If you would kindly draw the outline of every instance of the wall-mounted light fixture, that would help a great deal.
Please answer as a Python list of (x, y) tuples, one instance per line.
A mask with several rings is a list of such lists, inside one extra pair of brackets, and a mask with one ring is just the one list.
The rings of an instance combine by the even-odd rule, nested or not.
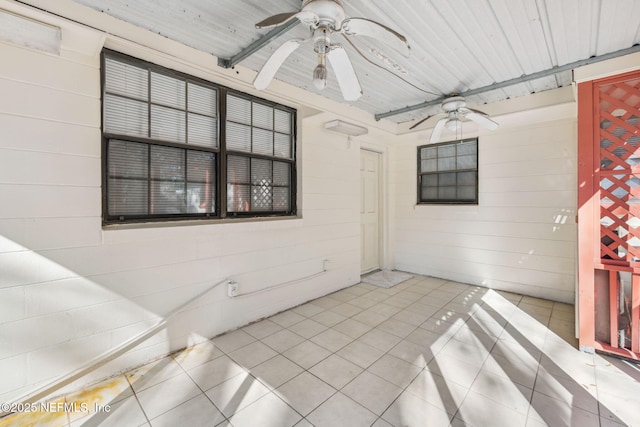
[(26, 17), (20, 16), (4, 10), (0, 10), (0, 41), (5, 41), (54, 54), (59, 55), (61, 46), (61, 28), (31, 19)]
[(324, 123), (324, 126), (326, 129), (352, 136), (357, 136), (364, 135), (368, 133), (368, 129), (364, 127), (339, 120), (335, 120)]

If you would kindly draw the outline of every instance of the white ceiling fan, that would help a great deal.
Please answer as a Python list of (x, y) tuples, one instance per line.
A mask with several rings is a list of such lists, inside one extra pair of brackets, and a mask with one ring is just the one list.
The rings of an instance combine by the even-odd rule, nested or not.
[(348, 101), (356, 101), (362, 94), (362, 90), (353, 66), (344, 48), (339, 44), (332, 41), (333, 33), (339, 33), (346, 37), (351, 35), (366, 36), (376, 39), (385, 43), (406, 56), (410, 54), (410, 47), (405, 37), (393, 30), (375, 21), (363, 18), (345, 18), (345, 14), (341, 0), (304, 0), (300, 11), (274, 15), (256, 24), (258, 29), (280, 26), (296, 18), (310, 28), (312, 34), (310, 38), (288, 40), (276, 49), (259, 72), (253, 83), (257, 89), (262, 90), (268, 87), (280, 67), (289, 56), (301, 45), (309, 41), (313, 41), (313, 48), (318, 56), (318, 64), (313, 73), (313, 84), (319, 90), (325, 89), (327, 82), (326, 58), (328, 57), (344, 99)]
[[(446, 115), (437, 122), (431, 134), (430, 143), (435, 143), (439, 141), (443, 131), (445, 128), (456, 133), (461, 130), (461, 119), (465, 118), (473, 121), (479, 125), (490, 130), (494, 130), (498, 128), (499, 124), (489, 118), (487, 114), (478, 110), (467, 108), (464, 97), (460, 96), (452, 96), (443, 100), (441, 106)], [(421, 123), (421, 122), (412, 127), (412, 128)]]

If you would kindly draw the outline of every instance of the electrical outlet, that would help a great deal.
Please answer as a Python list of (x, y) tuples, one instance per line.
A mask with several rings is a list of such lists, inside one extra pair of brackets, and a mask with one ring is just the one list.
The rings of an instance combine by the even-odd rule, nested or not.
[(228, 283), (228, 296), (232, 298), (237, 296), (238, 294), (238, 284), (235, 282), (230, 280)]
[(331, 263), (332, 262), (328, 259), (324, 259), (323, 262), (323, 271), (327, 271), (328, 270)]

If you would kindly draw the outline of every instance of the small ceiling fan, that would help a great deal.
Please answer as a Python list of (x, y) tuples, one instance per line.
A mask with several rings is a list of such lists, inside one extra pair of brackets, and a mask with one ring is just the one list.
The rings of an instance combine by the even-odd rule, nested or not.
[(362, 94), (362, 90), (353, 66), (344, 48), (331, 40), (335, 32), (347, 37), (353, 35), (370, 37), (385, 43), (406, 56), (410, 54), (410, 47), (405, 37), (397, 32), (375, 21), (363, 18), (345, 18), (345, 14), (341, 0), (304, 0), (300, 11), (296, 12), (283, 13), (272, 16), (256, 24), (256, 28), (260, 29), (280, 26), (294, 19), (298, 20), (309, 28), (312, 34), (310, 38), (288, 40), (276, 49), (259, 72), (253, 83), (257, 89), (262, 90), (268, 87), (280, 67), (289, 56), (301, 45), (312, 40), (314, 50), (318, 56), (318, 64), (313, 72), (313, 84), (319, 90), (325, 89), (327, 82), (326, 58), (328, 57), (344, 99), (348, 101), (356, 101)]
[[(478, 110), (467, 108), (464, 97), (460, 96), (452, 96), (443, 100), (441, 106), (444, 111), (446, 116), (438, 120), (431, 134), (430, 143), (435, 143), (439, 141), (443, 131), (445, 128), (456, 133), (461, 130), (461, 119), (468, 119), (473, 121), (479, 125), (493, 131), (498, 128), (499, 124), (489, 118), (487, 114)], [(411, 130), (426, 120), (425, 119), (411, 127)]]

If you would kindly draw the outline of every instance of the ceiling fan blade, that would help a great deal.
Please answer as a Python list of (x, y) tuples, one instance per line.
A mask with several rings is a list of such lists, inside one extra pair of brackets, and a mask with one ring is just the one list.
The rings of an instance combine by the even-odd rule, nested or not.
[(317, 23), (319, 19), (315, 13), (308, 11), (300, 11), (298, 12), (293, 12), (277, 14), (267, 18), (260, 22), (254, 25), (258, 29), (269, 28), (279, 26), (284, 24), (296, 18), (301, 22), (309, 25)]
[(350, 18), (343, 22), (341, 31), (347, 35), (364, 35), (384, 42), (402, 54), (407, 58), (410, 54), (410, 47), (406, 39), (403, 35), (388, 27), (375, 21), (363, 18)]
[(333, 46), (331, 51), (327, 55), (328, 57), (342, 93), (345, 100), (352, 101), (359, 99), (362, 94), (362, 90), (353, 66), (345, 50), (340, 46)]
[(486, 128), (490, 130), (494, 130), (500, 127), (498, 123), (488, 118), (486, 114), (483, 113), (476, 110), (472, 110), (467, 108), (459, 108), (458, 111), (462, 116), (469, 119)]
[(420, 125), (433, 116), (426, 116), (426, 117), (420, 120), (409, 128), (409, 130), (412, 130)]
[(306, 40), (302, 39), (293, 39), (285, 42), (273, 52), (273, 53), (266, 62), (255, 78), (253, 84), (256, 89), (261, 90), (266, 89), (269, 85), (280, 67), (288, 57), (292, 53)]
[(448, 117), (442, 117), (436, 124), (432, 131), (430, 139), (430, 143), (435, 143), (439, 142), (440, 138), (445, 127), (446, 122), (448, 121)]

